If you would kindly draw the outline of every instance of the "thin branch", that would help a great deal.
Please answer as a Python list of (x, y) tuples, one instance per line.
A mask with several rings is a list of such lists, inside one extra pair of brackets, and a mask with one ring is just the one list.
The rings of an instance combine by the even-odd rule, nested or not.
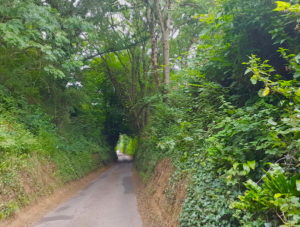
[(84, 61), (87, 61), (96, 57), (100, 57), (105, 54), (117, 52), (124, 50), (130, 49), (137, 46), (142, 43), (148, 40), (150, 38), (148, 37), (144, 37), (143, 39), (138, 41), (134, 43), (129, 44), (125, 46), (118, 48), (110, 48), (104, 51), (100, 52), (100, 51), (95, 54), (88, 56), (84, 58)]

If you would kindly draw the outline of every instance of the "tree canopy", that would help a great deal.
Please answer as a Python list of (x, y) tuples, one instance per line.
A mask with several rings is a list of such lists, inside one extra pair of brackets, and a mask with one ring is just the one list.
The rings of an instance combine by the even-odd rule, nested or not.
[[(28, 160), (35, 155), (56, 164), (58, 174), (66, 181), (81, 176), (96, 166), (95, 154), (100, 155), (102, 164), (114, 158), (113, 150), (120, 135), (126, 134), (132, 138), (137, 167), (145, 175), (150, 174), (158, 160), (168, 157), (172, 159), (180, 176), (189, 178), (189, 187), (180, 217), (180, 226), (298, 226), (300, 222), (300, 172), (299, 168), (300, 126), (300, 4), (298, 0), (274, 1), (270, 0), (55, 0), (0, 0), (0, 123), (0, 173), (5, 177), (11, 171), (21, 172), (6, 163), (15, 162), (22, 166), (14, 157)], [(12, 196), (0, 209), (0, 218), (9, 216), (14, 210), (12, 204), (22, 205), (21, 198)], [(8, 186), (0, 186), (3, 191), (10, 191), (13, 183)]]

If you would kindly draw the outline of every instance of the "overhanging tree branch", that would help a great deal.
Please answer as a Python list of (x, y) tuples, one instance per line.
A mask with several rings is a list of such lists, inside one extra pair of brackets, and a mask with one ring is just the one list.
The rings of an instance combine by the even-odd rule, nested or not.
[(100, 57), (105, 54), (116, 52), (118, 52), (124, 50), (130, 49), (148, 40), (150, 38), (148, 37), (144, 37), (144, 38), (134, 43), (132, 43), (122, 47), (116, 48), (113, 47), (106, 50), (99, 52), (101, 51), (96, 51), (98, 52), (94, 54), (86, 57), (85, 56), (84, 61), (87, 61), (92, 59), (96, 57)]

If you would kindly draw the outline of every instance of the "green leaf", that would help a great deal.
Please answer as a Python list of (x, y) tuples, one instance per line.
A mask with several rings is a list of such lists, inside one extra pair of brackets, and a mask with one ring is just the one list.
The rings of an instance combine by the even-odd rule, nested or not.
[(254, 77), (250, 77), (252, 78), (250, 79), (252, 84), (254, 85), (257, 84), (257, 80), (256, 76), (252, 76)]
[(263, 90), (262, 96), (263, 94), (264, 97), (269, 95), (270, 93), (270, 89), (271, 88), (267, 87)]
[(239, 162), (238, 164), (237, 162), (233, 164), (233, 169), (237, 169), (238, 165), (239, 167)]
[(271, 117), (269, 120), (268, 118), (268, 123), (274, 126), (278, 125), (277, 124)]
[(274, 196), (274, 198), (279, 198), (283, 196), (284, 196), (284, 194), (278, 193), (277, 192)]
[(252, 161), (248, 161), (247, 164), (252, 170), (254, 170), (256, 166), (256, 161), (254, 160)]
[(295, 93), (295, 95), (300, 97), (300, 88), (298, 88), (298, 89)]
[(251, 68), (247, 68), (244, 74), (245, 75), (246, 75), (252, 71)]
[(290, 6), (291, 8), (291, 4), (287, 2), (280, 1), (276, 1), (277, 6), (278, 7), (273, 10), (276, 11), (284, 11), (288, 9)]
[(300, 191), (300, 180), (296, 180), (296, 185), (297, 191)]
[(44, 67), (44, 69), (48, 74), (53, 76), (55, 78), (60, 78), (60, 79), (65, 77), (65, 74), (60, 70), (51, 65), (47, 65), (49, 66)]

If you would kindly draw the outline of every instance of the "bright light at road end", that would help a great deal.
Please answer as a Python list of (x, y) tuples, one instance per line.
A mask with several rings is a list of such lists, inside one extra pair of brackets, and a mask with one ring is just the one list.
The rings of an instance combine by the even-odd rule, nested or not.
[(123, 153), (118, 150), (116, 152), (118, 158), (118, 162), (125, 162), (132, 161), (133, 159), (133, 157), (129, 155)]

